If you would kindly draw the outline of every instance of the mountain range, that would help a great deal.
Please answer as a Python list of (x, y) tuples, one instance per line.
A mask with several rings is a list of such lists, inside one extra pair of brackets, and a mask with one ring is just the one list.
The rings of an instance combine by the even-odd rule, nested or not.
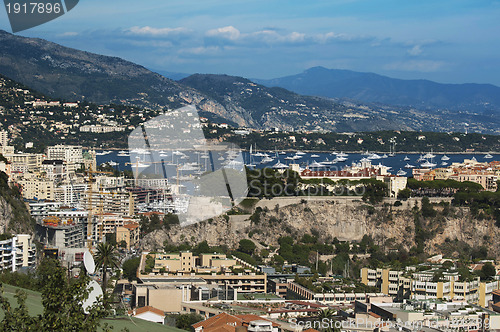
[(364, 73), (347, 70), (329, 69), (322, 67), (313, 67), (299, 74), (268, 80), (253, 80), (268, 87), (281, 87), (302, 94), (320, 96), (331, 98), (347, 98), (365, 102), (370, 102), (429, 109), (467, 110), (472, 111), (500, 113), (500, 87), (489, 84), (443, 84), (425, 80), (408, 80), (396, 79), (372, 73)]
[[(100, 55), (65, 47), (42, 39), (21, 37), (0, 30), (0, 73), (12, 79), (51, 97), (74, 101), (86, 101), (103, 104), (123, 104), (155, 109), (174, 108), (187, 104), (197, 105), (201, 115), (217, 122), (225, 122), (241, 127), (260, 129), (346, 131), (406, 130), (461, 131), (466, 121), (471, 131), (490, 133), (500, 133), (500, 121), (494, 112), (477, 112), (450, 110), (438, 110), (430, 107), (396, 106), (375, 101), (359, 101), (344, 95), (340, 98), (323, 97), (320, 93), (309, 91), (304, 95), (279, 87), (269, 87), (245, 78), (225, 75), (195, 74), (184, 78), (185, 74), (169, 73), (180, 80), (176, 81), (151, 71), (140, 65), (115, 57)], [(320, 67), (307, 72), (325, 72)], [(264, 81), (265, 85), (277, 85)], [(306, 75), (309, 79), (313, 80), (311, 75)]]

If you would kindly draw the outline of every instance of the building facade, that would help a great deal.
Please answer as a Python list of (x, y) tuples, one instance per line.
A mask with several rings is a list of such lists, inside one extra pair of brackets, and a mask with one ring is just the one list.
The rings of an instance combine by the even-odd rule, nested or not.
[(0, 242), (0, 270), (9, 270), (14, 272), (24, 267), (33, 267), (36, 263), (36, 247), (32, 242), (31, 235), (25, 234), (19, 234), (11, 238), (1, 241)]

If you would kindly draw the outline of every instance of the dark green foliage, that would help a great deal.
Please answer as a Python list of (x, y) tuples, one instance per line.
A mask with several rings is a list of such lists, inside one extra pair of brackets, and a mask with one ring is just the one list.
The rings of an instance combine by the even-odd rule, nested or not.
[[(88, 295), (88, 291), (86, 287), (90, 279), (85, 274), (80, 276), (78, 280), (67, 280), (67, 272), (61, 265), (59, 261), (47, 258), (42, 261), (38, 274), (40, 288), (42, 292), (42, 302), (44, 309), (43, 314), (33, 317), (29, 316), (25, 303), (27, 296), (23, 291), (18, 290), (16, 296), (18, 305), (15, 309), (4, 296), (2, 291), (0, 295), (0, 304), (4, 314), (4, 318), (0, 323), (0, 330), (6, 331), (97, 331), (100, 324), (99, 320), (105, 316), (106, 312), (102, 304), (102, 299), (89, 309), (89, 314), (85, 314), (81, 307), (81, 303)], [(109, 327), (104, 327), (104, 331), (109, 331)]]
[(208, 241), (203, 241), (199, 243), (192, 249), (193, 255), (199, 255), (203, 253), (208, 253), (213, 252), (207, 242)]
[(239, 241), (239, 246), (238, 250), (249, 255), (252, 255), (256, 247), (255, 243), (252, 241), (247, 239), (243, 239)]
[(114, 269), (118, 268), (119, 264), (119, 259), (117, 251), (115, 246), (110, 243), (99, 243), (96, 248), (95, 261), (96, 267), (102, 269), (102, 284), (103, 292), (106, 298), (107, 278), (108, 268)]
[(124, 262), (122, 266), (124, 279), (125, 278), (126, 278), (130, 281), (137, 280), (137, 270), (139, 266), (140, 262), (140, 257), (132, 257), (134, 258), (130, 258), (125, 261)]
[(151, 273), (155, 265), (155, 258), (152, 256), (151, 255), (147, 255), (146, 257), (145, 266), (144, 268), (146, 273)]
[(427, 218), (431, 217), (435, 217), (437, 213), (434, 209), (432, 203), (431, 205), (430, 201), (428, 197), (423, 197), (421, 201), (422, 206), (421, 207), (421, 212), (423, 217)]
[(382, 182), (375, 179), (369, 179), (365, 180), (359, 181), (365, 185), (365, 188), (363, 196), (363, 200), (375, 204), (379, 203), (386, 197), (388, 193), (388, 189), (386, 184)]
[(465, 181), (461, 182), (454, 180), (449, 179), (447, 180), (420, 181), (418, 181), (413, 178), (409, 178), (407, 184), (408, 188), (413, 189), (433, 189), (437, 190), (452, 189), (456, 189), (460, 191), (473, 192), (478, 192), (483, 189), (481, 185), (477, 183)]
[(31, 273), (25, 274), (26, 273), (12, 272), (6, 269), (1, 272), (0, 277), (0, 283), (3, 283), (27, 289), (35, 290), (40, 290), (41, 286), (38, 281), (35, 274)]
[(257, 260), (250, 255), (239, 251), (233, 251), (231, 254), (236, 257), (239, 258), (248, 263), (255, 266), (259, 264), (258, 263)]
[(457, 206), (469, 206), (471, 211), (473, 215), (478, 216), (482, 214), (482, 219), (486, 216), (493, 218), (495, 220), (497, 227), (500, 227), (500, 191), (493, 192), (487, 191), (483, 191), (481, 192), (460, 192), (456, 193), (453, 200), (453, 204)]
[(398, 199), (402, 200), (406, 200), (411, 197), (411, 190), (409, 188), (405, 188), (405, 189), (399, 191), (398, 195)]
[(106, 235), (105, 233), (106, 242), (111, 244), (115, 246), (117, 245), (116, 238), (116, 233), (107, 233)]
[(205, 319), (200, 314), (190, 313), (188, 314), (183, 314), (176, 316), (176, 327), (180, 329), (191, 331), (191, 325), (192, 325)]
[(481, 279), (484, 280), (489, 280), (493, 278), (496, 274), (496, 270), (494, 266), (489, 262), (486, 262), (481, 269)]

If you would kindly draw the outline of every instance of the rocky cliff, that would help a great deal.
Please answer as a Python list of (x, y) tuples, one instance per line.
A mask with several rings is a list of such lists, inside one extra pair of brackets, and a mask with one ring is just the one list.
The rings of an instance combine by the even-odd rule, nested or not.
[(441, 253), (457, 257), (465, 252), (485, 246), (490, 256), (500, 258), (500, 248), (491, 242), (500, 235), (500, 228), (496, 227), (493, 220), (486, 219), (480, 220), (474, 218), (468, 209), (452, 207), (446, 204), (435, 206), (436, 215), (432, 217), (423, 217), (420, 211), (419, 200), (412, 199), (399, 207), (394, 207), (392, 202), (378, 206), (372, 206), (356, 199), (346, 198), (297, 200), (292, 201), (281, 199), (265, 200), (258, 203), (254, 215), (245, 215), (223, 216), (183, 228), (176, 226), (167, 231), (161, 230), (147, 235), (143, 241), (144, 249), (162, 248), (164, 241), (173, 244), (187, 242), (193, 244), (206, 240), (209, 245), (225, 245), (235, 248), (240, 239), (250, 238), (256, 242), (276, 246), (279, 237), (289, 235), (297, 239), (306, 234), (313, 234), (322, 241), (331, 242), (335, 237), (340, 240), (359, 241), (365, 234), (370, 236), (385, 250), (403, 248), (408, 249), (418, 246), (420, 240), (425, 252), (429, 254)]
[(0, 234), (6, 233), (15, 234), (17, 233), (32, 234), (34, 229), (33, 221), (26, 206), (25, 205), (21, 196), (17, 188), (13, 188), (8, 185), (8, 178), (6, 174), (0, 171)]

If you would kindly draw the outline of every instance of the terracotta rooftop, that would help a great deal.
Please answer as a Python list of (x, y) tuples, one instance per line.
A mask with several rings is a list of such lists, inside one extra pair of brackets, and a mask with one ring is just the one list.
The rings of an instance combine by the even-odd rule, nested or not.
[(235, 316), (225, 313), (221, 313), (217, 315), (209, 318), (203, 321), (196, 323), (191, 326), (195, 329), (196, 329), (200, 327), (204, 330), (211, 328), (217, 327), (230, 324), (234, 326), (241, 326), (243, 322), (243, 320)]
[(195, 330), (201, 328), (205, 332), (234, 332), (236, 326), (248, 326), (249, 323), (256, 320), (263, 320), (267, 321), (272, 322), (273, 327), (279, 327), (280, 325), (267, 319), (263, 318), (259, 316), (250, 314), (240, 315), (231, 315), (223, 312), (215, 316), (209, 318), (203, 321), (193, 324), (192, 326)]
[(165, 313), (159, 309), (155, 308), (151, 306), (146, 306), (144, 307), (143, 307), (135, 309), (135, 313), (134, 315), (134, 310), (130, 310), (128, 311), (129, 315), (133, 315), (134, 316), (147, 312), (151, 312), (161, 316), (165, 316)]
[(139, 227), (139, 225), (137, 224), (126, 224), (122, 227), (129, 229), (135, 229)]
[(241, 319), (242, 319), (244, 324), (246, 323), (247, 324), (253, 321), (258, 320), (263, 320), (267, 321), (272, 322), (273, 327), (279, 327), (280, 325), (268, 319), (263, 318), (259, 316), (251, 314), (246, 314), (242, 315), (234, 315), (237, 317)]

